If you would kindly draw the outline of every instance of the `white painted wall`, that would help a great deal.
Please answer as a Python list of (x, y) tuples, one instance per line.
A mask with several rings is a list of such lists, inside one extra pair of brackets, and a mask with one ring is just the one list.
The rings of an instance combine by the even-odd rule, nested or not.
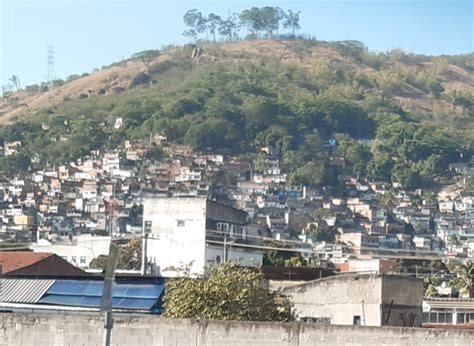
[(202, 274), (206, 265), (205, 258), (206, 199), (196, 198), (144, 198), (144, 229), (147, 222), (152, 221), (151, 232), (148, 239), (147, 252), (148, 262), (151, 262), (156, 271), (159, 275), (171, 277), (176, 275), (175, 270), (169, 270), (170, 267), (177, 267), (186, 265), (192, 262), (191, 269), (191, 273), (198, 274)]
[[(77, 245), (51, 245), (51, 243), (43, 239), (37, 244), (30, 245), (30, 248), (35, 252), (51, 252), (65, 259), (70, 263), (81, 268), (88, 268), (91, 260), (101, 255), (108, 255), (111, 237), (105, 236), (101, 236), (81, 235), (77, 237)], [(81, 257), (86, 260), (85, 262), (81, 262)]]

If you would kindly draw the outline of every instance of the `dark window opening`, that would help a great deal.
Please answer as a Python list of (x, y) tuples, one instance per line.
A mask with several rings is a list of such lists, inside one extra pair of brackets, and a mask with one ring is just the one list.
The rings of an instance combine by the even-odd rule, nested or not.
[(361, 323), (361, 317), (359, 316), (353, 316), (353, 325), (359, 325), (360, 327)]

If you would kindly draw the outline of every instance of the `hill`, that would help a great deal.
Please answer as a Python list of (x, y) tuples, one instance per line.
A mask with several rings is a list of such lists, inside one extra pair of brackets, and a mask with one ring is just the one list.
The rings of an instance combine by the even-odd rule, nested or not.
[[(206, 43), (202, 45), (203, 53), (195, 64), (229, 64), (236, 65), (248, 62), (255, 62), (265, 58), (300, 68), (311, 74), (315, 80), (328, 78), (324, 74), (336, 73), (343, 70), (349, 71), (358, 78), (367, 78), (371, 83), (369, 90), (375, 91), (390, 99), (406, 111), (423, 115), (436, 121), (437, 116), (445, 121), (446, 114), (455, 121), (461, 122), (466, 119), (462, 114), (462, 108), (455, 106), (453, 97), (449, 97), (455, 91), (474, 93), (474, 55), (434, 57), (409, 54), (396, 50), (387, 55), (370, 53), (360, 43), (352, 41), (329, 43), (309, 40), (289, 41), (266, 41), (245, 41), (234, 43)], [(0, 97), (0, 122), (4, 124), (37, 114), (42, 110), (60, 105), (66, 101), (111, 93), (120, 93), (135, 86), (133, 80), (145, 72), (156, 78), (171, 68), (195, 69), (201, 66), (189, 66), (191, 51), (187, 46), (168, 49), (166, 52), (152, 51), (144, 52), (148, 61), (144, 61), (138, 57), (119, 62), (55, 88), (39, 93), (24, 91), (14, 93), (11, 97)], [(443, 96), (433, 100), (429, 83), (433, 81), (439, 82), (444, 90)]]
[[(473, 153), (474, 124), (473, 120), (474, 68), (473, 55), (432, 57), (409, 54), (396, 50), (386, 54), (372, 54), (359, 41), (329, 42), (310, 40), (260, 40), (231, 43), (202, 43), (198, 49), (192, 45), (137, 53), (130, 59), (116, 63), (90, 75), (71, 77), (64, 85), (33, 92), (21, 91), (0, 100), (1, 123), (0, 140), (5, 141), (21, 140), (25, 145), (22, 150), (37, 162), (65, 162), (85, 155), (92, 149), (118, 146), (126, 139), (139, 140), (160, 132), (176, 143), (187, 143), (196, 149), (242, 153), (257, 152), (259, 146), (269, 145), (279, 149), (288, 172), (292, 172), (294, 182), (327, 183), (329, 162), (322, 148), (324, 140), (337, 137), (350, 171), (376, 179), (401, 180), (413, 186), (431, 181), (440, 175), (450, 162), (468, 161)], [(123, 118), (123, 126), (119, 129), (113, 128), (117, 118)]]

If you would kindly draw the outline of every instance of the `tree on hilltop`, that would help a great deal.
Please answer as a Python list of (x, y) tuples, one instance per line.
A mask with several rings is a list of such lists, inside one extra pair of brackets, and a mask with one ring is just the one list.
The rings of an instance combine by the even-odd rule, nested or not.
[(299, 19), (300, 13), (300, 11), (294, 12), (292, 10), (288, 10), (284, 18), (283, 26), (286, 30), (286, 28), (291, 28), (292, 32), (292, 36), (294, 37), (296, 33), (301, 27), (299, 23), (300, 17)]
[(205, 32), (207, 20), (203, 16), (201, 12), (196, 9), (192, 9), (187, 11), (183, 18), (185, 24), (188, 28), (188, 30), (184, 31), (183, 35), (190, 37), (196, 40), (199, 34)]

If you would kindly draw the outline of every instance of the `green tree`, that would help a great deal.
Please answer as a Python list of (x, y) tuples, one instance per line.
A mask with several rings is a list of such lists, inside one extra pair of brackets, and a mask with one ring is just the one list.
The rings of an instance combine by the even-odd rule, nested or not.
[(326, 171), (325, 164), (320, 162), (311, 161), (298, 168), (290, 174), (289, 180), (290, 184), (294, 185), (298, 185), (315, 186), (322, 184), (325, 180), (326, 176)]
[(301, 267), (306, 266), (306, 261), (300, 256), (294, 256), (286, 260), (285, 261), (285, 267)]
[(188, 30), (184, 31), (183, 35), (192, 38), (196, 40), (199, 34), (205, 32), (206, 28), (207, 21), (203, 16), (201, 12), (196, 9), (192, 9), (187, 11), (183, 18), (184, 23), (188, 28)]
[(445, 90), (438, 79), (428, 78), (426, 82), (426, 85), (432, 97), (431, 100), (431, 108), (433, 112), (434, 106), (434, 101), (435, 99), (439, 99), (441, 95)]
[(401, 184), (402, 187), (406, 189), (413, 189), (420, 185), (420, 178), (418, 173), (412, 169), (408, 165), (402, 164), (398, 164), (394, 166), (392, 174), (392, 181)]
[(453, 103), (455, 107), (460, 106), (462, 109), (464, 115), (467, 109), (472, 109), (474, 105), (474, 99), (473, 95), (467, 92), (464, 92), (455, 90), (452, 94), (453, 99)]
[(241, 12), (239, 16), (240, 20), (243, 25), (243, 26), (247, 27), (247, 30), (251, 32), (254, 36), (258, 37), (260, 32), (264, 29), (264, 24), (261, 18), (260, 17), (260, 9), (257, 7), (253, 7), (250, 9), (248, 9)]
[(99, 256), (91, 260), (89, 267), (92, 269), (98, 269), (105, 270), (107, 265), (108, 256), (106, 255), (99, 255)]
[[(119, 255), (117, 261), (117, 268), (120, 269), (131, 270), (135, 270), (140, 269), (141, 261), (141, 238), (135, 238), (126, 244), (119, 246)], [(100, 269), (105, 270), (107, 264), (108, 256), (104, 255), (100, 255), (92, 260), (89, 265), (90, 268), (95, 269)]]
[(218, 31), (218, 28), (222, 25), (222, 21), (221, 17), (213, 13), (210, 13), (206, 21), (206, 26), (213, 38), (213, 42), (216, 42), (216, 31)]
[(441, 285), (442, 281), (440, 277), (434, 276), (427, 276), (429, 275), (425, 276), (423, 280), (424, 286), (424, 296), (427, 297), (438, 297), (439, 295), (438, 291), (436, 289), (437, 286)]
[(458, 289), (461, 297), (466, 298), (470, 298), (474, 297), (474, 261), (470, 261), (463, 265), (457, 273), (457, 277), (450, 281), (450, 285)]
[(15, 86), (18, 92), (20, 89), (20, 80), (18, 76), (14, 75), (13, 74), (11, 78), (8, 79), (15, 85)]
[(20, 172), (26, 172), (30, 168), (31, 164), (31, 157), (29, 153), (25, 152), (25, 150), (20, 150), (20, 151), (10, 156), (0, 158), (0, 170), (3, 171), (9, 172), (10, 174), (14, 174)]
[(165, 317), (172, 318), (186, 318), (232, 320), (265, 321), (290, 321), (291, 317), (289, 299), (277, 292), (271, 292), (261, 270), (257, 268), (244, 268), (237, 263), (227, 262), (210, 270), (208, 274), (194, 278), (186, 270), (179, 276), (169, 281), (164, 299)]
[(290, 28), (292, 31), (292, 36), (295, 37), (297, 31), (301, 29), (299, 22), (300, 20), (300, 11), (295, 12), (289, 9), (285, 15), (283, 25), (284, 28)]
[(222, 37), (226, 37), (228, 41), (232, 41), (233, 40), (238, 39), (238, 34), (240, 26), (239, 25), (238, 18), (238, 14), (234, 13), (230, 15), (229, 15), (227, 19), (223, 20), (219, 23), (218, 32)]

